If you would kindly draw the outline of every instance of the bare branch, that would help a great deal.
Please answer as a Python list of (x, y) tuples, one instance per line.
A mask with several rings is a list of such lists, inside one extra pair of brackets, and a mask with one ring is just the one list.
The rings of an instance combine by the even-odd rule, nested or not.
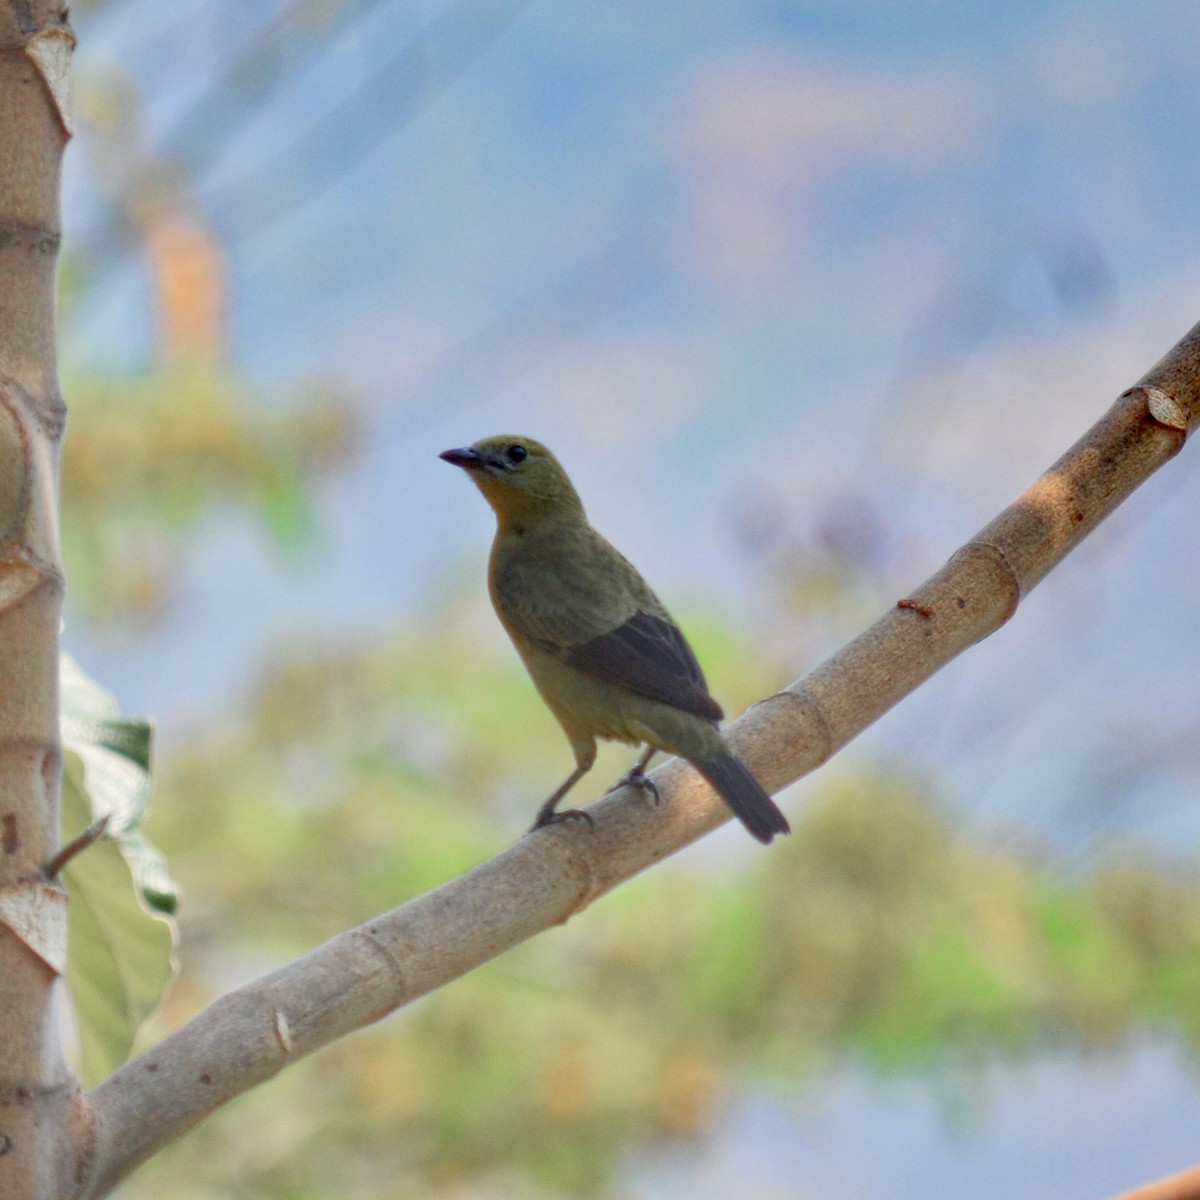
[(60, 848), (42, 868), (42, 876), (49, 881), (54, 881), (71, 860), (98, 840), (106, 830), (112, 815), (108, 813), (90, 824), (69, 842)]
[(1113, 1197), (1113, 1200), (1200, 1200), (1200, 1167), (1195, 1167)]
[[(537, 832), (453, 881), (327, 943), (304, 958), (223, 998), (141, 1057), (126, 1064), (90, 1095), (95, 1137), (82, 1197), (103, 1196), (151, 1155), (229, 1100), (319, 1047), (433, 990), (542, 930), (565, 921), (603, 893), (729, 819), (730, 813), (696, 773), (674, 760), (653, 774), (662, 803), (653, 804), (641, 789), (624, 788), (591, 806), (594, 828), (564, 823)], [(1017, 501), (952, 556), (943, 569), (832, 658), (786, 690), (755, 705), (726, 731), (733, 746), (769, 790), (776, 791), (815, 768), (947, 662), (1008, 620), (1028, 591), (1120, 502), (1179, 450), (1200, 409), (1200, 328), (1199, 324), (1136, 386), (1121, 396), (1105, 416)]]

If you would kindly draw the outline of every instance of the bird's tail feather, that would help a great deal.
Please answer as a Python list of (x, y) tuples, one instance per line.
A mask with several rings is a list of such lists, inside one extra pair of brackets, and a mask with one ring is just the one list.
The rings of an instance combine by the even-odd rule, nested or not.
[(788, 821), (746, 766), (730, 752), (707, 761), (694, 761), (693, 765), (708, 781), (740, 820), (753, 837), (764, 843), (770, 843), (776, 833), (790, 833)]

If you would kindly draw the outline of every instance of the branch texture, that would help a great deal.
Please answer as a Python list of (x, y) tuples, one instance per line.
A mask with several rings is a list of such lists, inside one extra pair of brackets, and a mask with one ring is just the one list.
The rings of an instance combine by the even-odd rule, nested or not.
[(82, 1095), (59, 1050), (58, 980), (66, 955), (66, 897), (61, 887), (43, 876), (41, 868), (57, 848), (61, 759), (58, 725), (58, 643), (63, 591), (57, 532), (58, 452), (65, 414), (56, 376), (54, 311), (59, 222), (59, 166), (68, 135), (66, 72), (74, 42), (62, 4), (38, 0), (0, 2), (0, 1015), (0, 1195), (7, 1200), (49, 1200), (67, 1193), (74, 1168), (71, 1151), (80, 1141), (73, 1123), (83, 1112)]
[[(125, 1065), (90, 1095), (95, 1136), (81, 1197), (103, 1196), (143, 1161), (221, 1105), (319, 1047), (383, 1016), (554, 924), (563, 923), (605, 892), (729, 819), (730, 813), (696, 773), (675, 759), (652, 775), (663, 800), (656, 807), (640, 790), (623, 788), (591, 806), (595, 829), (567, 823), (542, 829), (453, 881), (328, 942), (304, 958), (223, 998), (141, 1057)], [(770, 791), (776, 791), (817, 767), (943, 665), (1006, 622), (1032, 587), (1134, 489), (1180, 450), (1200, 411), (1200, 329), (1199, 324), (1019, 499), (953, 555), (940, 571), (836, 655), (795, 684), (755, 705), (726, 731), (732, 745)]]

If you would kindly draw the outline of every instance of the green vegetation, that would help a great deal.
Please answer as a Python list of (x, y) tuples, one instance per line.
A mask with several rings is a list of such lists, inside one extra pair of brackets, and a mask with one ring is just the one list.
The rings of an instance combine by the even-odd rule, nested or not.
[(72, 599), (92, 620), (140, 619), (156, 615), (170, 599), (182, 548), (206, 515), (241, 507), (253, 510), (281, 548), (294, 549), (311, 540), (310, 494), (312, 477), (344, 460), (355, 438), (348, 408), (331, 389), (312, 389), (273, 412), (264, 411), (226, 369), (201, 361), (175, 363), (139, 375), (89, 376), (66, 380), (64, 388), (70, 402), (70, 426), (63, 450), (64, 556), (71, 581)]

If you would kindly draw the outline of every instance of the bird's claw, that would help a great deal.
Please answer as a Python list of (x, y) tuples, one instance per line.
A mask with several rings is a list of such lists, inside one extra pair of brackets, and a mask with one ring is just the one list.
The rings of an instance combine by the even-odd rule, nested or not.
[(661, 803), (661, 796), (656, 784), (644, 771), (640, 766), (635, 765), (610, 789), (610, 793), (626, 786), (632, 787), (650, 794), (656, 807)]
[(594, 820), (589, 813), (581, 809), (568, 809), (559, 811), (551, 810), (547, 812), (540, 812), (530, 829), (531, 833), (543, 828), (566, 821), (575, 820), (581, 820), (586, 822), (589, 828), (594, 828)]

